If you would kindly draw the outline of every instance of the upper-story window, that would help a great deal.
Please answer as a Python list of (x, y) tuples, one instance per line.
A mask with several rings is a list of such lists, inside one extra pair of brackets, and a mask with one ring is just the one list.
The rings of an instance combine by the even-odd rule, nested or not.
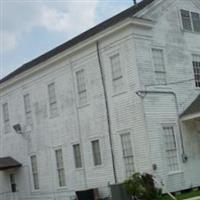
[(156, 83), (159, 84), (166, 84), (166, 73), (165, 66), (164, 57), (164, 53), (162, 49), (158, 49), (154, 48), (152, 50), (153, 59), (155, 74)]
[(194, 75), (195, 83), (196, 87), (199, 87), (200, 89), (200, 55), (193, 55), (193, 65)]
[(123, 89), (124, 84), (123, 79), (122, 69), (121, 68), (120, 57), (119, 53), (116, 54), (110, 57), (111, 66), (112, 74), (112, 84), (114, 93), (117, 93), (122, 91)]
[(26, 121), (28, 125), (32, 124), (32, 120), (31, 111), (32, 113), (30, 99), (30, 95), (28, 93), (24, 95), (24, 107), (26, 119)]
[(186, 10), (181, 10), (181, 14), (183, 29), (188, 31), (192, 31), (200, 33), (200, 14), (195, 12), (190, 12)]
[(9, 112), (8, 103), (4, 103), (2, 107), (3, 115), (4, 129), (5, 133), (8, 133), (10, 130), (10, 125)]
[(79, 70), (76, 73), (77, 90), (78, 94), (78, 99), (79, 105), (83, 105), (87, 103), (87, 91), (85, 77), (85, 70), (83, 69)]
[(49, 103), (50, 114), (51, 116), (55, 116), (57, 113), (57, 103), (56, 94), (55, 87), (55, 83), (52, 83), (48, 85), (48, 89)]

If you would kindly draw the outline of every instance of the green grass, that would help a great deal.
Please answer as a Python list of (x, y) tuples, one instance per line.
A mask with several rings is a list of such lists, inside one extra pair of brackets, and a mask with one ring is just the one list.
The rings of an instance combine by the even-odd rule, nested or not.
[[(196, 190), (198, 191), (193, 191), (184, 193), (180, 195), (178, 195), (176, 196), (177, 200), (182, 200), (198, 196), (200, 196), (200, 190)], [(166, 196), (164, 196), (161, 198), (159, 199), (162, 200), (172, 200), (172, 198), (169, 198), (171, 197), (164, 195)]]

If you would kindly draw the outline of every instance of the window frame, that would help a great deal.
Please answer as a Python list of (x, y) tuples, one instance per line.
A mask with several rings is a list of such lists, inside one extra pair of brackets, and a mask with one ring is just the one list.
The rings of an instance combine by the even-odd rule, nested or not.
[[(192, 57), (192, 65), (193, 71), (194, 85), (196, 89), (200, 89), (200, 79), (199, 77), (199, 80), (196, 80), (196, 76), (195, 72), (196, 68), (195, 70), (194, 62), (199, 62), (199, 64), (200, 65), (200, 61), (194, 61), (194, 57), (199, 57), (200, 60), (200, 53), (193, 53), (191, 57)], [(200, 73), (199, 71), (199, 75), (196, 75), (199, 76), (200, 78)], [(198, 66), (199, 68), (198, 70), (200, 70), (200, 68), (200, 66)]]
[[(31, 170), (32, 178), (32, 187), (34, 191), (38, 191), (40, 190), (40, 186), (39, 173), (38, 162), (38, 158), (36, 154), (31, 154), (33, 155), (30, 155)], [(33, 158), (35, 158), (36, 163), (35, 164), (36, 169), (32, 168), (34, 167), (32, 160), (33, 162)], [(37, 178), (37, 182), (36, 182), (35, 181), (35, 177)], [(36, 183), (39, 185), (37, 185), (38, 187), (37, 189), (36, 187)]]
[[(154, 80), (157, 86), (158, 85), (167, 85), (167, 77), (166, 62), (166, 56), (164, 47), (154, 46), (151, 47), (151, 52), (152, 62), (154, 74)], [(154, 57), (155, 59), (154, 55), (154, 51), (161, 51), (162, 53), (163, 66), (163, 70), (157, 70), (156, 67), (156, 63)], [(164, 77), (163, 83), (159, 83), (162, 81), (159, 82), (157, 79), (157, 75), (160, 75), (161, 73)]]
[[(125, 88), (125, 84), (124, 73), (122, 66), (122, 62), (121, 55), (119, 51), (116, 51), (109, 55), (110, 72), (111, 73), (112, 89), (112, 90), (114, 94), (114, 95), (119, 94), (123, 92)], [(114, 70), (112, 59), (114, 59), (116, 57), (118, 58), (120, 73), (121, 73), (120, 76), (116, 77), (114, 77), (114, 74), (117, 72), (115, 71)], [(115, 88), (115, 84), (120, 81), (122, 82), (122, 85), (118, 88), (119, 89)], [(118, 69), (117, 71), (119, 71)]]
[[(180, 157), (180, 146), (178, 142), (178, 134), (177, 136), (178, 132), (177, 125), (174, 123), (165, 123), (161, 126), (163, 142), (161, 143), (163, 144), (165, 148), (164, 149), (164, 155), (166, 166), (167, 172), (168, 170), (168, 175), (179, 173), (181, 172), (181, 168)], [(166, 138), (164, 129), (166, 128), (173, 128), (173, 137), (175, 141), (174, 140), (176, 147), (177, 148), (170, 150), (171, 149), (166, 149)], [(172, 151), (176, 150), (174, 151), (176, 151), (177, 170), (172, 171), (168, 165), (169, 163), (168, 164), (167, 152)]]
[(10, 133), (10, 119), (9, 106), (8, 102), (4, 102), (2, 105), (2, 112), (4, 127), (4, 133), (6, 134)]
[[(74, 165), (76, 169), (80, 169), (83, 168), (82, 156), (81, 151), (81, 147), (80, 143), (76, 143), (72, 145), (73, 149), (74, 163)], [(78, 152), (74, 150), (76, 150), (75, 147), (78, 146), (79, 146), (79, 150), (78, 155), (79, 153), (78, 157), (76, 153)], [(77, 161), (77, 159), (78, 158), (81, 160)], [(81, 165), (78, 165), (79, 164)]]
[[(32, 125), (33, 121), (32, 123), (32, 109), (31, 104), (30, 93), (25, 93), (23, 96), (24, 107), (24, 111), (26, 120), (26, 124), (28, 125)], [(27, 107), (27, 97), (28, 99), (28, 110)]]
[[(193, 13), (194, 14), (198, 14), (200, 20), (200, 13), (188, 10), (182, 9), (180, 9), (179, 13), (181, 22), (181, 26), (183, 31), (186, 31), (194, 33), (200, 34), (200, 29), (199, 31), (195, 30), (194, 21), (192, 14)], [(191, 30), (185, 29), (184, 27), (182, 15), (182, 11), (186, 11), (189, 12), (189, 16), (191, 28)]]
[[(102, 157), (101, 146), (100, 139), (95, 139), (91, 141), (92, 155), (93, 159), (93, 163), (94, 167), (97, 167), (102, 166), (103, 162)], [(93, 151), (96, 150), (94, 148), (94, 143), (97, 142), (98, 142), (98, 151), (97, 153)], [(98, 161), (97, 157), (95, 157), (97, 154), (98, 153), (98, 158), (100, 158)]]
[[(132, 133), (128, 130), (120, 134), (120, 138), (122, 157), (124, 165), (124, 169), (126, 177), (130, 177), (130, 175), (134, 173), (136, 171), (136, 167), (135, 156), (134, 150), (131, 138), (131, 134)], [(124, 148), (123, 149), (124, 145), (122, 138), (125, 136), (127, 136), (127, 134), (130, 138), (129, 138), (131, 150), (132, 153), (128, 155), (125, 155), (124, 152), (125, 149)], [(127, 159), (131, 157), (132, 158), (132, 162), (133, 166), (132, 165), (133, 169), (133, 172), (130, 174), (128, 173), (126, 163)]]
[[(47, 86), (48, 95), (48, 99), (49, 109), (50, 117), (54, 117), (58, 115), (58, 105), (57, 96), (56, 89), (56, 85), (55, 81), (51, 81), (53, 82), (49, 82)], [(50, 87), (54, 87), (52, 88)], [(52, 92), (51, 89), (52, 91), (53, 88), (53, 90)], [(53, 95), (52, 94), (52, 93), (53, 92)]]
[[(66, 178), (65, 167), (63, 154), (63, 150), (60, 146), (60, 148), (55, 148), (54, 150), (56, 166), (57, 178), (58, 187), (61, 188), (65, 188), (66, 186)], [(62, 163), (61, 165), (63, 166), (59, 167), (59, 166), (57, 154), (56, 152), (57, 152), (60, 151), (61, 153), (61, 159)], [(60, 179), (62, 173), (63, 176), (64, 175), (61, 180), (61, 177)], [(62, 182), (63, 181), (65, 182)]]
[[(85, 68), (86, 67), (81, 67), (77, 68), (74, 72), (75, 82), (76, 88), (77, 102), (79, 107), (84, 106), (88, 104), (89, 98), (88, 90), (87, 79), (86, 74), (87, 76), (87, 72)], [(82, 87), (78, 84), (80, 83), (78, 80), (78, 73), (81, 73), (79, 72), (83, 72), (83, 75), (84, 79), (83, 77), (84, 83), (84, 90), (79, 91), (79, 89)], [(83, 102), (81, 102), (82, 100), (81, 101), (81, 96), (82, 94), (86, 94), (84, 95), (86, 96)]]

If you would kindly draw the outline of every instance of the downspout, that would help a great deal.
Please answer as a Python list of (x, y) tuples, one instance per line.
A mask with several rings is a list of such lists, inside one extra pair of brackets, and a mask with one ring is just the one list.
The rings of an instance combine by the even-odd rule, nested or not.
[[(175, 92), (171, 91), (157, 91), (149, 90), (151, 91), (145, 90), (140, 90), (136, 92), (137, 95), (144, 98), (147, 93), (160, 94), (170, 94), (174, 96), (176, 108), (177, 115), (179, 115), (179, 110), (177, 97)], [(188, 158), (186, 154), (185, 155), (185, 150), (183, 138), (183, 133), (179, 117), (178, 118), (178, 126), (180, 133), (181, 144), (182, 152), (182, 160), (184, 163), (187, 162)]]
[(117, 176), (115, 162), (113, 147), (112, 135), (111, 124), (110, 112), (108, 102), (108, 97), (106, 88), (105, 79), (105, 78), (102, 65), (100, 54), (99, 47), (99, 43), (97, 40), (96, 44), (97, 54), (99, 67), (100, 69), (101, 79), (103, 88), (105, 103), (107, 119), (108, 126), (109, 140), (111, 152), (112, 163), (114, 179), (115, 183), (119, 182), (117, 180)]

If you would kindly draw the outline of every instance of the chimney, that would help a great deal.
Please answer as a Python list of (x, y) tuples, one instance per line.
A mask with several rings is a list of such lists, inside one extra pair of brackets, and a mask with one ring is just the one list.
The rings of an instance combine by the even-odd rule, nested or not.
[(133, 0), (135, 6), (137, 3), (137, 1), (135, 0)]

